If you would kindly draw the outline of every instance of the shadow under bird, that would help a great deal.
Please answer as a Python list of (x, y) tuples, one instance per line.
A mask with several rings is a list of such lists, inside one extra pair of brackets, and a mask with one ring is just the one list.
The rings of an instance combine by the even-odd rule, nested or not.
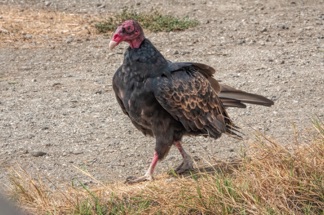
[(212, 67), (200, 63), (184, 62), (172, 62), (166, 59), (145, 36), (140, 24), (133, 20), (127, 20), (117, 28), (109, 44), (111, 50), (123, 41), (129, 44), (124, 56), (123, 64), (117, 70), (113, 78), (113, 88), (118, 102), (123, 111), (130, 119), (134, 126), (145, 134), (155, 137), (155, 151), (151, 164), (143, 177), (129, 177), (126, 182), (134, 183), (153, 179), (153, 173), (158, 161), (163, 159), (173, 145), (177, 147), (183, 158), (181, 165), (176, 170), (177, 174), (193, 169), (193, 161), (181, 145), (181, 140), (184, 135), (203, 135), (218, 139), (223, 132), (239, 139), (241, 134), (230, 118), (226, 110), (227, 107), (233, 107), (246, 108), (245, 103), (267, 106), (273, 106), (274, 102), (262, 96), (238, 90), (226, 85), (220, 84), (213, 77), (215, 71)]

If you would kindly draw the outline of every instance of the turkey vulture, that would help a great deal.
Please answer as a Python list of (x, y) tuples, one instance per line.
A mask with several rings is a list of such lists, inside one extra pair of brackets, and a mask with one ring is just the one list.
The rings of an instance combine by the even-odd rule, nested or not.
[(268, 106), (274, 105), (273, 101), (262, 96), (248, 93), (233, 88), (229, 86), (220, 84), (212, 77), (215, 71), (212, 67), (200, 63), (182, 62), (171, 62), (164, 57), (144, 35), (142, 28), (137, 21), (127, 20), (120, 25), (115, 32), (109, 44), (111, 50), (124, 40), (129, 46), (124, 55), (123, 63), (113, 76), (113, 88), (118, 102), (123, 111), (130, 119), (134, 126), (145, 134), (155, 137), (156, 141), (153, 159), (145, 175), (137, 178), (128, 178), (127, 182), (132, 183), (154, 179), (152, 176), (157, 162), (166, 156), (172, 145), (177, 147), (183, 158), (182, 164), (176, 170), (177, 174), (193, 168), (193, 161), (183, 148), (180, 141), (184, 135), (205, 135), (217, 139), (224, 133), (240, 138), (240, 133), (230, 118), (225, 108), (230, 107), (244, 108), (246, 103)]

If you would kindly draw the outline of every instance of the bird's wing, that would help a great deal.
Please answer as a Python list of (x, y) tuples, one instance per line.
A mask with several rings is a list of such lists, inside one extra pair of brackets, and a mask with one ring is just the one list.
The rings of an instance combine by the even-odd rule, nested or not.
[(171, 73), (171, 76), (163, 76), (155, 78), (154, 85), (154, 94), (157, 100), (165, 110), (169, 112), (176, 120), (180, 121), (188, 132), (195, 132), (199, 131), (203, 133), (208, 134), (213, 137), (217, 138), (223, 133), (235, 134), (236, 128), (229, 118), (227, 113), (220, 100), (208, 79), (203, 73), (199, 71), (200, 68), (190, 65), (192, 66), (185, 66), (176, 70)]
[(171, 63), (170, 69), (176, 70), (177, 69), (181, 69), (185, 67), (189, 67), (190, 66), (194, 68), (205, 77), (206, 77), (214, 90), (219, 97), (225, 108), (230, 107), (246, 108), (246, 103), (266, 106), (270, 106), (274, 104), (274, 102), (260, 95), (249, 93), (234, 88), (224, 84), (220, 84), (217, 80), (212, 77), (215, 73), (215, 69), (205, 64), (186, 62), (180, 63)]
[(215, 69), (207, 65), (200, 63), (185, 62), (181, 62), (175, 63), (169, 62), (168, 73), (170, 74), (176, 71), (182, 70), (185, 69), (193, 69), (198, 72), (202, 74), (209, 82), (217, 94), (220, 93), (221, 87), (217, 80), (216, 81), (213, 77), (214, 72), (215, 74)]

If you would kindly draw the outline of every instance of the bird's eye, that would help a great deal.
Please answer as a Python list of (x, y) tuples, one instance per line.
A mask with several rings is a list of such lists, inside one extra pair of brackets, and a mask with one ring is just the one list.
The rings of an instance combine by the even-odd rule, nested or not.
[(134, 29), (134, 27), (132, 26), (128, 26), (127, 25), (126, 30), (128, 33), (133, 33)]

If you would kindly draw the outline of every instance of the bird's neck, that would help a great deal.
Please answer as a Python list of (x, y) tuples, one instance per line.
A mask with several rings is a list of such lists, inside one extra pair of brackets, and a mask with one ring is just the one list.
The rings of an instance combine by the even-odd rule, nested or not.
[(144, 40), (146, 38), (142, 35), (140, 35), (140, 36), (130, 41), (125, 41), (128, 42), (130, 46), (132, 49), (139, 48)]
[(144, 39), (139, 48), (131, 49), (133, 48), (129, 47), (128, 48), (124, 55), (124, 60), (123, 64), (125, 68), (126, 69), (124, 70), (129, 72), (129, 68), (131, 68), (131, 72), (130, 73), (137, 73), (139, 70), (140, 72), (141, 77), (146, 77), (150, 76), (154, 73), (154, 75), (159, 75), (158, 73), (152, 72), (153, 71), (163, 71), (167, 69), (168, 67), (168, 62), (164, 57), (154, 46), (148, 39)]
[(144, 39), (138, 48), (133, 48), (130, 46), (125, 54), (125, 58), (132, 61), (135, 60), (141, 62), (148, 62), (156, 64), (156, 63), (161, 64), (166, 63), (166, 61), (164, 57), (154, 46), (148, 39)]

